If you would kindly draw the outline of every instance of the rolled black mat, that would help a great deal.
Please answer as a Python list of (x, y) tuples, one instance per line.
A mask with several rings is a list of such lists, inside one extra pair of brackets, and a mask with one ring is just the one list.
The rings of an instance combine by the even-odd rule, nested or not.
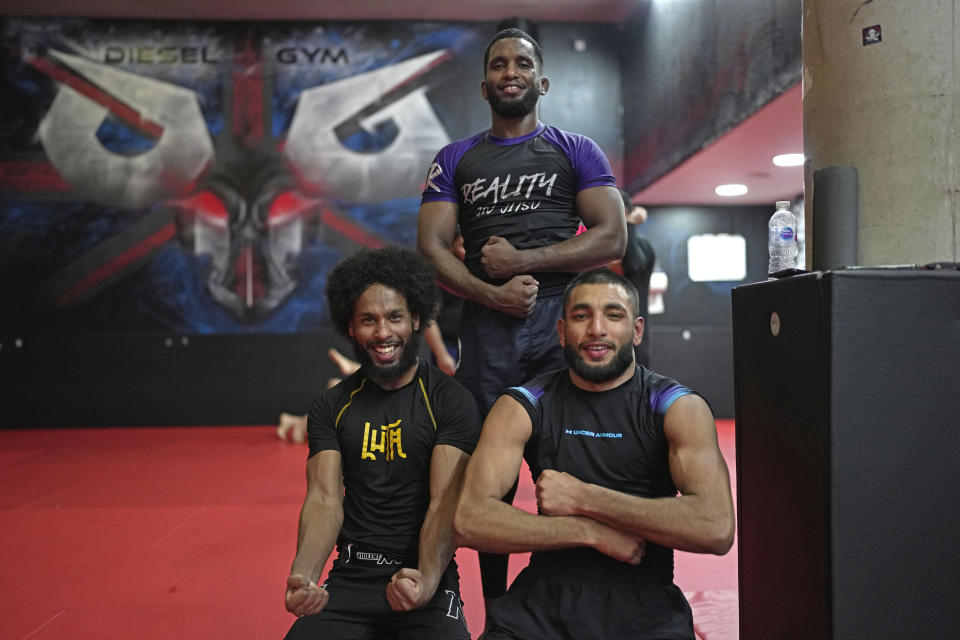
[(857, 264), (858, 184), (858, 171), (852, 166), (832, 166), (816, 170), (813, 175), (812, 264), (813, 270), (829, 270)]

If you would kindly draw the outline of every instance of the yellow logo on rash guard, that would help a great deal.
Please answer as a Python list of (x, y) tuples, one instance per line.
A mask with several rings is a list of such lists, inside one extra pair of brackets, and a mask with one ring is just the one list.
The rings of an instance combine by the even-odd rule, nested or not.
[(402, 450), (400, 419), (388, 425), (381, 425), (379, 431), (375, 429), (371, 430), (369, 421), (365, 425), (361, 459), (376, 460), (375, 452), (385, 455), (387, 461), (391, 461), (397, 457), (406, 458), (406, 454)]

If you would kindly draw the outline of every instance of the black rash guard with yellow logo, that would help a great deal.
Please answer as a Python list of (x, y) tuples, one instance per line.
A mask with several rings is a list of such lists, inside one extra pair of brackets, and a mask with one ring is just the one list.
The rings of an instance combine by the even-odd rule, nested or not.
[(345, 487), (344, 518), (337, 545), (353, 543), (364, 549), (374, 550), (406, 563), (416, 564), (420, 531), (430, 500), (429, 474), (432, 451), (436, 445), (449, 445), (472, 454), (480, 431), (480, 418), (474, 399), (463, 386), (430, 364), (420, 362), (415, 380), (398, 390), (385, 390), (378, 386), (361, 369), (317, 398), (310, 409), (308, 424), (309, 457), (329, 448), (341, 452)]

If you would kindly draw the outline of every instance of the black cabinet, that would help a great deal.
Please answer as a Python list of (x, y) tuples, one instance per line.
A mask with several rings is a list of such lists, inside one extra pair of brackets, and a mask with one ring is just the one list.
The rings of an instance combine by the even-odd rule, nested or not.
[(960, 404), (960, 271), (866, 269), (819, 272), (738, 287), (732, 291), (733, 311), (741, 639), (947, 638), (960, 633)]

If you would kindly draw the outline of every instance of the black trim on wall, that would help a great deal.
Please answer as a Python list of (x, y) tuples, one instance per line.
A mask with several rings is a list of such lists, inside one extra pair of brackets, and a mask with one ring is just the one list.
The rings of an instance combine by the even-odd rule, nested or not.
[(326, 352), (332, 345), (351, 356), (350, 348), (340, 336), (323, 334), (275, 335), (184, 336), (159, 334), (50, 334), (6, 335), (0, 338), (0, 376), (5, 381), (0, 409), (0, 427), (65, 426), (140, 426), (226, 424), (273, 424), (281, 411), (305, 413), (317, 392), (336, 371)]

